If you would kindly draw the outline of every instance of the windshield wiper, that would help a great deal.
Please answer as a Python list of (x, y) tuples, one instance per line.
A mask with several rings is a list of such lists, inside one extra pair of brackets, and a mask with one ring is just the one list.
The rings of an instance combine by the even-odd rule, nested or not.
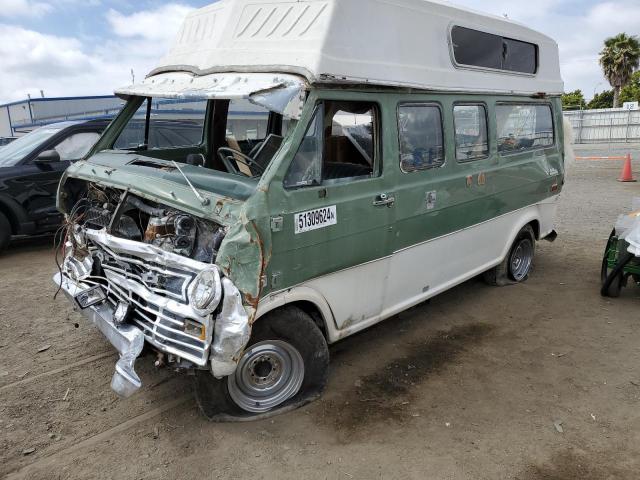
[(189, 186), (192, 190), (194, 194), (198, 199), (204, 207), (210, 203), (209, 199), (203, 197), (192, 184), (188, 178), (176, 162), (172, 160), (173, 164), (183, 177), (186, 181)]

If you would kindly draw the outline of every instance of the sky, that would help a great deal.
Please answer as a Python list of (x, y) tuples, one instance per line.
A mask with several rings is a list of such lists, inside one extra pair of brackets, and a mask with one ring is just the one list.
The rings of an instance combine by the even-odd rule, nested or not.
[[(209, 4), (213, 0), (180, 0), (176, 1), (138, 0), (0, 0), (0, 103), (24, 99), (27, 95), (40, 96), (40, 89), (48, 96), (110, 95), (115, 88), (130, 84), (132, 68), (137, 79), (142, 79), (153, 67), (167, 49), (186, 14), (193, 9)], [(621, 32), (636, 35), (640, 33), (640, 0), (457, 0), (451, 3), (498, 15), (506, 15), (554, 38), (560, 46), (561, 65), (566, 91), (581, 89), (588, 100), (597, 92), (610, 88), (597, 62), (604, 39)]]

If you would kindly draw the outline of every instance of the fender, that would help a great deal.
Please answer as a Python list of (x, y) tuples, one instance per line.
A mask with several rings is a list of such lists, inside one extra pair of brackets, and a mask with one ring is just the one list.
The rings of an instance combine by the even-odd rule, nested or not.
[(558, 196), (554, 196), (547, 199), (535, 205), (528, 207), (523, 211), (519, 222), (513, 225), (515, 226), (510, 233), (509, 240), (504, 247), (499, 264), (508, 254), (517, 235), (523, 227), (533, 222), (538, 222), (539, 228), (539, 238), (536, 240), (542, 240), (553, 233), (553, 220), (548, 221), (547, 216), (543, 210), (545, 208), (553, 208), (555, 212), (555, 206)]
[(297, 286), (288, 289), (270, 294), (260, 300), (258, 307), (255, 321), (271, 311), (283, 306), (298, 302), (309, 302), (316, 306), (322, 318), (327, 336), (327, 341), (332, 344), (341, 338), (333, 313), (325, 297), (313, 288), (306, 286)]
[(13, 198), (0, 194), (0, 212), (4, 213), (8, 218), (12, 226), (14, 235), (28, 235), (35, 232), (35, 223), (29, 220), (29, 217), (20, 204), (17, 203)]

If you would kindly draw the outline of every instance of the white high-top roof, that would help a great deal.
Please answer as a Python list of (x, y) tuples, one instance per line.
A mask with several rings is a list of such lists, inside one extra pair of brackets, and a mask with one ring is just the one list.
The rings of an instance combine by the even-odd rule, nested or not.
[[(561, 94), (563, 90), (557, 44), (550, 38), (508, 19), (481, 14), (438, 1), (424, 0), (223, 0), (195, 11), (187, 17), (172, 47), (146, 81), (165, 72), (185, 71), (200, 76), (214, 73), (235, 72), (289, 73), (301, 76), (310, 84), (334, 82), (364, 83), (388, 86), (404, 86), (433, 90)], [(537, 74), (531, 75), (467, 68), (454, 65), (451, 43), (451, 28), (456, 25), (538, 45), (539, 63)]]

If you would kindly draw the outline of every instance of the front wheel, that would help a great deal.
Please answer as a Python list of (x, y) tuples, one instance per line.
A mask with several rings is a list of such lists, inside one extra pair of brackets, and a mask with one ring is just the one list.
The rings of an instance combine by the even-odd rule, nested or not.
[(203, 414), (211, 420), (238, 420), (255, 419), (296, 408), (317, 398), (323, 390), (327, 382), (329, 356), (327, 344), (320, 330), (308, 314), (295, 307), (285, 307), (262, 318), (254, 325), (251, 339), (240, 359), (235, 373), (221, 380), (215, 379), (209, 371), (198, 371), (195, 383), (196, 400)]

